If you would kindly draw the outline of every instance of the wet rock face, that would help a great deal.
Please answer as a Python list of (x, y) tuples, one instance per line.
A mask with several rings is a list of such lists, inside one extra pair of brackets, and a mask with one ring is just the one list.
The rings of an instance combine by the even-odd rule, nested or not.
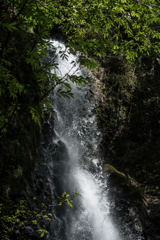
[[(65, 168), (68, 169), (68, 152), (65, 145), (62, 141), (58, 139), (54, 131), (52, 122), (48, 118), (43, 125), (41, 140), (39, 155), (39, 162), (35, 166), (33, 181), (33, 188), (31, 189), (28, 184), (28, 194), (23, 193), (28, 201), (31, 209), (36, 212), (41, 213), (42, 205), (43, 203), (45, 206), (45, 210), (42, 214), (46, 215), (50, 214), (50, 216), (54, 215), (53, 212), (56, 208), (57, 215), (59, 216), (58, 199), (57, 199), (64, 191), (63, 186), (64, 184), (62, 180), (63, 172)], [(53, 225), (54, 220), (55, 221), (54, 225), (59, 224), (57, 220), (54, 217), (50, 220), (46, 220), (43, 217), (39, 219), (35, 217), (28, 222), (28, 225), (20, 229), (20, 233), (24, 234), (27, 240), (33, 240), (42, 239), (40, 236), (41, 232), (36, 231), (40, 229), (45, 229), (54, 236), (54, 229), (51, 228), (51, 221)], [(38, 221), (38, 225), (34, 225), (31, 221), (36, 219)], [(47, 239), (48, 235), (49, 234), (45, 234), (43, 239)], [(60, 229), (61, 232), (64, 229)], [(55, 185), (57, 187), (55, 190)]]
[(128, 186), (121, 186), (114, 183), (116, 182), (112, 182), (112, 178), (110, 175), (108, 180), (110, 188), (109, 194), (109, 198), (111, 203), (111, 216), (117, 227), (121, 233), (122, 239), (126, 240), (131, 239), (131, 233), (133, 236), (133, 240), (140, 239), (145, 240), (144, 231), (143, 225), (137, 208), (135, 202), (134, 204), (134, 199), (131, 191)]
[(41, 138), (41, 142), (45, 143), (46, 144), (46, 148), (47, 146), (50, 142), (50, 138), (51, 139), (56, 136), (56, 135), (53, 128), (52, 129), (52, 125), (47, 122), (45, 122), (43, 126)]
[[(66, 180), (69, 174), (68, 151), (65, 144), (59, 138), (54, 131), (53, 126), (52, 119), (46, 119), (46, 121), (43, 125), (41, 141), (39, 157), (39, 163), (35, 167), (34, 177), (33, 192), (36, 199), (37, 208), (41, 209), (41, 204), (43, 203), (47, 205), (47, 209), (44, 215), (50, 214), (52, 215), (51, 220), (45, 222), (43, 219), (39, 221), (39, 228), (48, 230), (48, 233), (42, 238), (47, 239), (49, 235), (55, 236), (55, 230), (52, 226), (57, 226), (57, 227), (63, 236), (63, 240), (65, 240), (65, 231), (63, 235), (62, 233), (63, 230), (59, 218), (64, 210), (62, 205), (59, 211), (58, 201), (58, 197), (65, 191), (64, 186), (65, 184), (63, 180), (64, 170), (68, 173), (65, 178)], [(49, 205), (46, 201), (46, 198), (50, 200)], [(54, 216), (53, 211), (55, 211), (57, 217)]]
[[(21, 230), (25, 236), (27, 240), (39, 240), (40, 239), (38, 235), (39, 234), (35, 232), (33, 227), (29, 226), (25, 226), (27, 227), (22, 227)], [(17, 235), (19, 235), (18, 233)]]
[[(109, 183), (109, 197), (111, 204), (111, 216), (117, 227), (121, 231), (122, 239), (126, 240), (130, 239), (130, 233), (133, 232), (135, 237), (133, 240), (141, 239), (144, 240), (160, 240), (160, 201), (155, 200), (150, 207), (150, 212), (148, 216), (146, 209), (144, 205), (142, 196), (140, 192), (135, 189), (136, 188), (129, 184), (128, 179), (125, 180), (121, 173), (116, 171), (116, 172), (108, 168), (109, 169), (105, 171), (109, 173), (108, 181)], [(130, 229), (130, 231), (127, 230)]]

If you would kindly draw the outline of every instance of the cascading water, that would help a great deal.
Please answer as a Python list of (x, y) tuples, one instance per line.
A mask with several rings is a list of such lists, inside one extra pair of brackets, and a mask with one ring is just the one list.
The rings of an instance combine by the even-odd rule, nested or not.
[[(53, 107), (55, 111), (54, 122), (51, 116), (45, 122), (43, 128), (43, 133), (40, 150), (40, 162), (37, 166), (35, 171), (38, 178), (46, 179), (47, 185), (50, 192), (55, 198), (65, 192), (70, 194), (76, 190), (81, 196), (75, 198), (73, 204), (73, 209), (64, 203), (61, 207), (55, 207), (55, 212), (50, 223), (47, 236), (47, 240), (117, 240), (142, 239), (131, 233), (124, 237), (113, 223), (110, 216), (110, 204), (107, 196), (108, 192), (107, 179), (103, 175), (101, 165), (101, 159), (99, 150), (99, 146), (101, 139), (101, 133), (98, 129), (96, 118), (94, 114), (95, 103), (91, 98), (91, 93), (88, 87), (79, 88), (70, 82), (75, 99), (53, 98)], [(67, 72), (85, 75), (88, 73), (77, 64), (74, 68), (72, 61), (78, 59), (70, 53), (67, 60), (62, 60), (57, 52), (56, 60), (59, 65), (59, 69), (57, 73), (63, 77)], [(64, 44), (54, 40), (53, 45), (57, 47), (65, 48)], [(36, 188), (37, 196), (41, 192)]]

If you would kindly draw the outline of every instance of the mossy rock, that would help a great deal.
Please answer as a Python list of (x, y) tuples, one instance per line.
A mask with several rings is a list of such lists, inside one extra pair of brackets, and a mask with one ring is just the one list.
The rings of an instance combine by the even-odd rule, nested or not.
[(111, 181), (123, 186), (125, 185), (129, 185), (129, 180), (128, 176), (127, 176), (123, 173), (117, 170), (116, 168), (109, 164), (105, 164), (103, 168), (103, 172), (107, 172), (110, 173), (110, 177)]
[(116, 168), (109, 164), (105, 164), (103, 168), (103, 172), (107, 172), (111, 174), (109, 176), (109, 180), (111, 184), (111, 185), (120, 188), (124, 188), (122, 189), (128, 192), (128, 194), (129, 194), (136, 199), (142, 199), (142, 193), (141, 189), (135, 181), (128, 175), (124, 174), (124, 173), (117, 170)]

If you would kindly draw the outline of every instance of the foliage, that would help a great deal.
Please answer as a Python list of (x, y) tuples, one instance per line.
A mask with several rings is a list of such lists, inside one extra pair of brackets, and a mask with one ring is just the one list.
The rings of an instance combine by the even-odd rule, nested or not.
[[(87, 53), (92, 52), (99, 57), (106, 56), (106, 49), (111, 48), (113, 54), (121, 54), (125, 56), (129, 59), (133, 59), (138, 56), (138, 53), (147, 52), (148, 55), (152, 50), (159, 52), (159, 41), (160, 37), (159, 28), (159, 5), (156, 1), (152, 0), (145, 2), (134, 0), (127, 1), (123, 0), (112, 1), (108, 0), (80, 1), (75, 0), (64, 3), (64, 1), (50, 0), (41, 1), (37, 0), (22, 1), (18, 0), (13, 1), (9, 0), (0, 0), (1, 14), (0, 20), (1, 22), (0, 29), (3, 34), (0, 38), (0, 42), (1, 46), (0, 53), (1, 62), (0, 67), (0, 96), (3, 101), (3, 109), (1, 110), (0, 123), (1, 133), (5, 133), (9, 125), (16, 121), (20, 114), (25, 111), (31, 114), (34, 121), (40, 125), (42, 124), (40, 120), (43, 116), (42, 109), (44, 105), (49, 110), (50, 102), (47, 97), (54, 90), (57, 85), (61, 85), (61, 89), (58, 94), (64, 96), (72, 97), (71, 89), (64, 84), (64, 80), (53, 74), (49, 71), (50, 67), (56, 68), (55, 62), (43, 64), (41, 59), (46, 57), (46, 48), (51, 45), (48, 39), (52, 27), (57, 26), (67, 35), (68, 43), (73, 54), (77, 50), (85, 54), (84, 64), (94, 67), (93, 62), (87, 58)], [(36, 86), (37, 91), (36, 97), (36, 103), (29, 100)], [(27, 72), (27, 79), (25, 79), (24, 72), (24, 68)], [(62, 58), (66, 57), (65, 52), (62, 52)], [(49, 85), (48, 76), (51, 80)], [(79, 78), (75, 81), (79, 83)]]
[[(127, 0), (118, 0), (110, 1), (112, 0), (79, 1), (75, 0), (73, 1), (68, 1), (68, 5), (70, 9), (66, 15), (69, 19), (68, 24), (63, 24), (62, 28), (69, 34), (69, 39), (73, 42), (76, 49), (80, 48), (80, 51), (87, 53), (88, 52), (94, 52), (98, 57), (106, 56), (106, 50), (112, 48), (112, 54), (118, 53), (127, 57), (127, 59), (133, 59), (138, 56), (138, 53), (146, 52), (149, 54), (153, 49), (159, 53), (159, 42), (160, 34), (158, 30), (159, 22), (159, 2), (152, 0), (147, 1), (147, 3), (134, 0), (125, 1)], [(154, 44), (150, 43), (152, 38), (155, 40)], [(157, 30), (152, 26), (157, 24)]]
[[(28, 205), (28, 202), (21, 197), (22, 198), (17, 198), (16, 201), (8, 197), (5, 198), (5, 201), (2, 196), (1, 198), (0, 213), (0, 226), (1, 224), (0, 233), (2, 239), (10, 239), (10, 236), (14, 237), (13, 236), (16, 230), (23, 226), (27, 218), (30, 218), (31, 214), (31, 210), (30, 212)], [(22, 236), (22, 240), (23, 238), (25, 236)]]
[[(74, 193), (70, 196), (65, 191), (61, 196), (56, 199), (54, 199), (54, 203), (53, 205), (52, 199), (50, 195), (46, 194), (44, 203), (42, 202), (40, 207), (38, 208), (31, 209), (28, 204), (28, 201), (22, 196), (18, 196), (20, 197), (15, 199), (12, 197), (5, 197), (1, 196), (0, 202), (0, 231), (1, 239), (5, 240), (16, 239), (26, 239), (25, 233), (23, 233), (23, 228), (33, 224), (38, 227), (36, 231), (40, 233), (40, 237), (43, 237), (46, 233), (47, 235), (47, 230), (41, 227), (43, 227), (42, 221), (43, 222), (45, 222), (45, 227), (51, 220), (52, 216), (54, 212), (53, 210), (55, 207), (55, 202), (57, 202), (57, 205), (61, 206), (62, 204), (66, 203), (71, 207), (73, 207), (71, 203), (72, 203), (75, 197), (79, 196), (80, 195), (76, 192), (72, 192)], [(33, 201), (36, 203), (37, 199), (36, 197), (33, 197)]]
[(80, 194), (76, 191), (74, 192), (73, 193), (71, 196), (68, 196), (70, 195), (65, 192), (60, 196), (62, 197), (58, 197), (59, 202), (59, 206), (60, 206), (64, 203), (66, 203), (71, 207), (73, 207), (72, 203), (74, 198), (78, 196), (80, 196)]
[[(0, 127), (1, 134), (6, 133), (9, 127), (17, 121), (22, 114), (31, 114), (33, 120), (40, 126), (43, 115), (42, 111), (45, 105), (45, 111), (51, 111), (51, 104), (48, 98), (49, 94), (53, 93), (57, 85), (61, 86), (59, 87), (57, 94), (65, 97), (73, 97), (70, 85), (64, 81), (66, 81), (66, 76), (62, 78), (56, 75), (51, 73), (50, 69), (56, 69), (57, 65), (54, 60), (49, 63), (45, 63), (44, 58), (47, 58), (47, 47), (51, 47), (50, 41), (46, 39), (51, 35), (49, 31), (55, 23), (60, 9), (55, 9), (59, 6), (58, 2), (54, 1), (55, 8), (53, 13), (51, 14), (49, 9), (46, 8), (46, 3), (30, 0), (32, 1), (5, 1), (1, 1), (1, 23), (0, 27), (3, 34), (0, 38), (1, 47), (0, 52), (1, 63), (0, 66), (0, 96), (2, 104), (1, 106)], [(62, 59), (67, 56), (64, 51), (61, 51), (61, 55)], [(74, 82), (81, 84), (84, 79), (78, 79)], [(55, 54), (56, 49), (52, 47), (53, 54)], [(83, 82), (88, 82), (85, 78)]]

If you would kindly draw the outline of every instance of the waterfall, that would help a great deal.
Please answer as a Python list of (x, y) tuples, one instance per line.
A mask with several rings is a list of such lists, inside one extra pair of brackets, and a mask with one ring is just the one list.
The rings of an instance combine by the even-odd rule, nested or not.
[[(112, 221), (110, 211), (110, 204), (108, 200), (108, 194), (109, 188), (107, 184), (107, 177), (103, 175), (101, 164), (102, 161), (99, 147), (101, 140), (101, 133), (98, 128), (96, 117), (94, 113), (95, 105), (95, 101), (91, 98), (92, 93), (87, 85), (80, 88), (70, 82), (74, 95), (73, 99), (60, 98), (55, 96), (52, 100), (53, 107), (55, 112), (54, 119), (51, 116), (47, 118), (44, 124), (40, 150), (40, 162), (36, 167), (36, 175), (39, 182), (39, 187), (36, 187), (37, 196), (40, 197), (40, 192), (42, 192), (42, 178), (46, 181), (45, 189), (47, 189), (53, 197), (54, 212), (48, 229), (47, 240), (124, 240), (117, 227)], [(57, 50), (56, 60), (58, 64), (57, 74), (62, 77), (68, 72), (79, 75), (88, 76), (87, 72), (79, 66), (77, 57), (71, 54), (68, 55), (68, 59), (62, 60)], [(76, 190), (80, 195), (73, 200), (73, 209), (65, 203), (61, 206), (57, 208), (54, 198), (58, 197), (64, 192), (71, 194)], [(64, 44), (52, 39), (53, 46), (58, 47), (65, 48)], [(124, 239), (139, 239), (129, 235)], [(76, 66), (73, 67), (72, 61), (77, 62)]]

